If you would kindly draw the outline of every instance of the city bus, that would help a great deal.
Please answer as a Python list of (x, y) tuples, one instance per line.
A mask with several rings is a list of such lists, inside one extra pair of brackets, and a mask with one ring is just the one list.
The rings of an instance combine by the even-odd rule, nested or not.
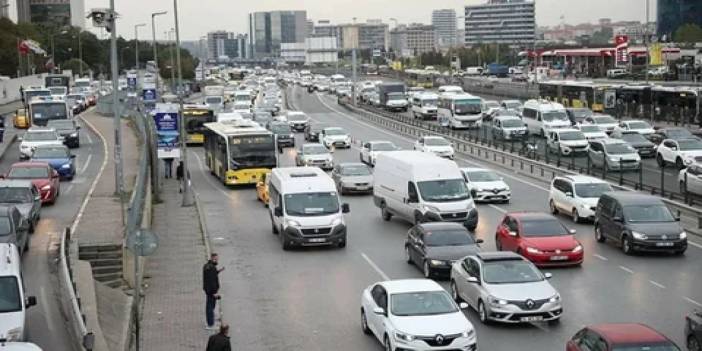
[(29, 103), (29, 120), (32, 125), (41, 126), (46, 126), (49, 120), (67, 120), (72, 118), (72, 111), (63, 97), (49, 96), (40, 96), (32, 99)]
[(204, 143), (206, 164), (211, 171), (223, 184), (228, 185), (255, 184), (267, 174), (277, 165), (277, 151), (275, 145), (273, 133), (250, 120), (233, 120), (235, 121), (205, 123), (205, 143)]
[(51, 91), (48, 89), (40, 87), (27, 87), (29, 88), (25, 89), (23, 93), (25, 106), (28, 107), (28, 105), (35, 97), (44, 96), (51, 96)]
[[(548, 81), (539, 83), (539, 93), (540, 97), (553, 102), (561, 103), (564, 107), (583, 108), (588, 108), (596, 112), (605, 112), (606, 109), (614, 108), (614, 100), (618, 86), (604, 84), (600, 84), (584, 81)], [(609, 97), (610, 101), (606, 101)]]
[(215, 122), (215, 116), (213, 111), (206, 105), (185, 105), (183, 109), (184, 123), (186, 134), (186, 144), (204, 144), (204, 139), (205, 123)]

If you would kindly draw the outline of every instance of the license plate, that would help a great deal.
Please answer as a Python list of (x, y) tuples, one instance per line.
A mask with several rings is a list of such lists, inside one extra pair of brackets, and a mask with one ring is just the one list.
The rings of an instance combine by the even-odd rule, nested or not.
[(326, 238), (312, 238), (308, 240), (311, 243), (322, 243), (326, 242)]
[(526, 316), (520, 318), (520, 321), (525, 322), (529, 322), (540, 321), (544, 320), (542, 316)]
[(657, 245), (655, 246), (662, 247), (670, 247), (674, 245), (672, 242), (660, 242), (655, 244)]
[(551, 256), (550, 259), (552, 261), (561, 261), (566, 260), (569, 258), (566, 256)]

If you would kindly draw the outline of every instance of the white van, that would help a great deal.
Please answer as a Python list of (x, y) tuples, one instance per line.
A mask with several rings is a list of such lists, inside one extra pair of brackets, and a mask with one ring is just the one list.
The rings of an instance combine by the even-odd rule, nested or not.
[(26, 332), (26, 309), (37, 304), (35, 296), (25, 296), (25, 290), (21, 272), (21, 263), (18, 248), (12, 244), (0, 244), (0, 339), (4, 339), (7, 341), (24, 341)]
[(444, 86), (440, 86), (438, 89), (438, 93), (441, 94), (463, 94), (465, 93), (463, 89), (461, 87), (457, 86), (450, 85), (446, 85)]
[(460, 94), (448, 93), (439, 95), (437, 115), (440, 126), (449, 127), (453, 129), (479, 127), (482, 119), (482, 99), (473, 95), (462, 93)]
[(432, 93), (418, 93), (413, 96), (411, 100), (411, 104), (412, 114), (414, 118), (431, 119), (436, 119), (438, 111), (438, 101), (439, 95)]
[(379, 154), (375, 165), (374, 174), (375, 183), (374, 190), (374, 204), (380, 208), (382, 218), (387, 221), (396, 215), (412, 223), (439, 221), (461, 222), (467, 229), (473, 231), (478, 225), (478, 213), (473, 200), (471, 192), (466, 185), (463, 175), (455, 162), (426, 153), (415, 151), (393, 151)]
[(552, 102), (545, 100), (528, 100), (524, 105), (522, 112), (522, 118), (527, 125), (529, 132), (543, 137), (547, 136), (550, 130), (561, 128), (571, 128), (571, 123), (567, 115), (566, 110), (562, 104)]
[(349, 213), (349, 204), (341, 204), (334, 181), (329, 175), (319, 168), (315, 167), (288, 167), (286, 168), (274, 168), (271, 173), (269, 184), (269, 212), (271, 220), (273, 233), (278, 234), (284, 250), (288, 250), (294, 246), (305, 246), (336, 245), (341, 248), (346, 247), (347, 229), (345, 224), (344, 213)]

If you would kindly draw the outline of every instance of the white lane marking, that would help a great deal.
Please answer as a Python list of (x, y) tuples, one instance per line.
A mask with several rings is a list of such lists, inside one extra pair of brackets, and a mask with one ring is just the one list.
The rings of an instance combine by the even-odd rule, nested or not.
[(48, 301), (46, 292), (44, 286), (40, 286), (40, 296), (41, 302), (43, 306), (42, 310), (45, 312), (44, 315), (45, 320), (48, 328), (53, 334), (54, 330), (54, 327), (52, 321), (51, 323), (52, 318), (50, 318), (51, 311), (50, 310), (52, 305), (49, 304)]
[(64, 194), (66, 194), (70, 193), (73, 189), (74, 185), (72, 184), (70, 184), (64, 192)]
[(71, 233), (75, 232), (77, 227), (81, 220), (88, 203), (93, 194), (107, 164), (109, 159), (107, 143), (105, 138), (100, 132), (100, 131), (84, 118), (82, 116), (80, 117), (83, 121), (85, 123), (97, 134), (101, 141), (103, 146), (103, 161), (97, 174), (94, 179), (88, 192), (85, 196), (78, 212), (72, 224), (70, 229)]
[(550, 331), (546, 326), (545, 327), (543, 323), (541, 323), (532, 322), (528, 324), (530, 324), (535, 327), (539, 329), (544, 332), (549, 333)]
[(689, 237), (688, 240), (688, 244), (696, 247), (702, 249), (702, 244), (697, 243), (693, 241), (689, 240)]
[(619, 268), (628, 273), (633, 274), (634, 274), (634, 271), (624, 266), (621, 266), (620, 264)]
[(193, 155), (194, 155), (201, 167), (199, 167), (202, 175), (211, 186), (211, 187), (215, 189), (227, 197), (233, 200), (236, 198), (231, 194), (223, 190), (220, 186), (213, 182), (210, 178), (211, 178), (205, 171), (204, 166), (205, 166), (202, 160), (198, 154), (194, 152), (188, 151)]
[(388, 275), (383, 272), (365, 253), (361, 253), (361, 255), (372, 268), (385, 280), (391, 280)]
[(83, 168), (82, 166), (78, 174), (83, 174), (87, 169), (91, 161), (92, 155), (93, 154), (89, 154), (85, 162), (84, 163)]
[(593, 256), (603, 261), (607, 261), (609, 260), (605, 257), (601, 255), (597, 254), (593, 254)]
[(92, 136), (91, 138), (90, 133), (85, 133), (87, 139), (90, 145), (91, 144), (93, 143)]
[(507, 213), (507, 210), (504, 209), (498, 206), (493, 204), (489, 204), (489, 208), (490, 207), (503, 214)]
[(663, 289), (667, 288), (663, 285), (655, 281), (651, 280), (648, 281), (653, 285), (658, 287), (662, 289)]
[(683, 296), (684, 299), (689, 302), (699, 307), (702, 307), (702, 303), (700, 303), (686, 296)]

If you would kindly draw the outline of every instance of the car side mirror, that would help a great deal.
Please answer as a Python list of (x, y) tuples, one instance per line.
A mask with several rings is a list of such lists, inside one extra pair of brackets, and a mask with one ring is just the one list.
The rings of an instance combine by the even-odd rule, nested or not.
[(418, 203), (418, 197), (415, 195), (411, 195), (407, 198), (406, 202), (409, 203)]
[(485, 242), (484, 241), (483, 239), (477, 239), (475, 240), (477, 244), (481, 244)]
[(280, 217), (283, 216), (283, 212), (281, 207), (279, 206), (277, 208), (276, 206), (274, 210), (274, 214), (276, 217)]
[(477, 197), (477, 190), (474, 188), (470, 190), (471, 197), (473, 197), (473, 198)]
[(469, 306), (466, 302), (463, 302), (459, 303), (460, 310), (461, 309), (468, 309), (469, 307)]
[(551, 279), (552, 278), (552, 274), (548, 272), (546, 273), (544, 273), (544, 277), (547, 279)]
[(81, 128), (81, 126), (76, 126), (76, 128), (75, 126), (76, 130), (80, 130)]
[(467, 279), (467, 281), (470, 283), (479, 284), (479, 280), (476, 277), (470, 276)]
[(17, 140), (21, 142), (23, 139), (23, 137), (17, 137)]
[(41, 199), (41, 195), (36, 195), (34, 198), (35, 201), (40, 201)]
[(576, 234), (577, 230), (576, 232), (576, 229), (570, 229), (568, 230), (569, 234), (573, 235)]
[(385, 310), (383, 308), (379, 307), (375, 307), (373, 310), (373, 313), (377, 315), (385, 315)]
[(70, 157), (71, 159), (75, 159), (76, 157), (76, 155), (75, 154), (71, 154)]
[(674, 217), (675, 221), (680, 222), (681, 220), (680, 216), (679, 215)]
[(513, 236), (511, 237), (515, 237), (517, 236), (517, 232), (515, 231), (508, 231), (508, 235)]
[(26, 299), (25, 308), (28, 308), (36, 305), (37, 303), (36, 297), (34, 296), (28, 296)]
[(342, 206), (342, 213), (349, 213), (350, 211), (350, 207), (348, 203), (343, 203)]

